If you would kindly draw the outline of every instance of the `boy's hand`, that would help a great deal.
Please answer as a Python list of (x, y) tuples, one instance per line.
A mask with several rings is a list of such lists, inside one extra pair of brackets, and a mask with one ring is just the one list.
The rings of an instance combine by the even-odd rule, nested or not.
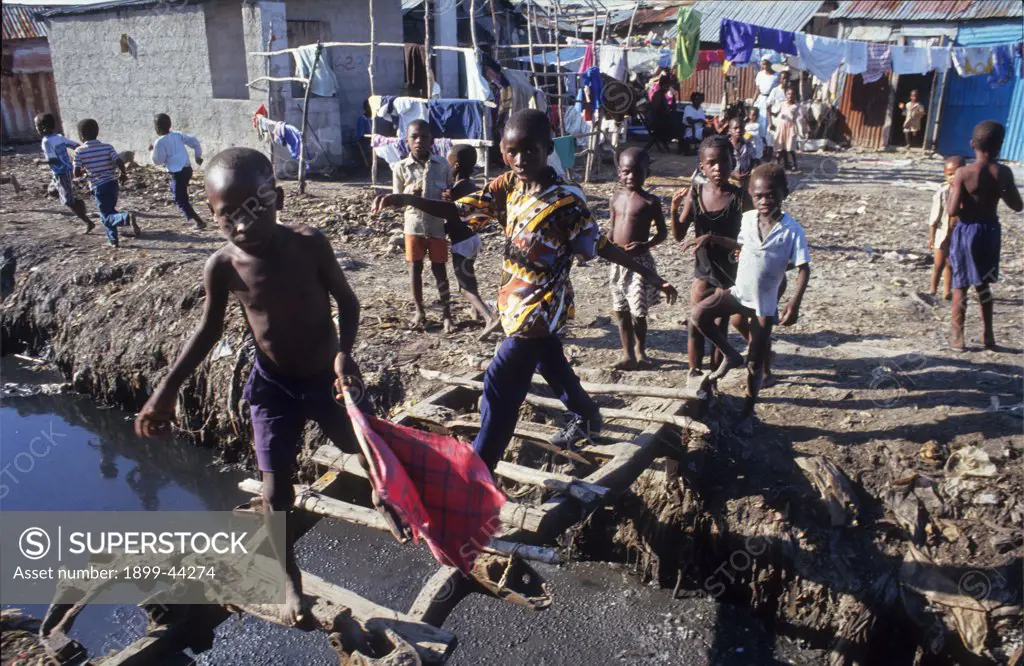
[(450, 202), (453, 201), (451, 194), (451, 189), (446, 187), (441, 193), (441, 200)]
[(341, 403), (344, 403), (346, 390), (354, 389), (357, 394), (353, 397), (357, 403), (361, 398), (362, 385), (361, 374), (358, 367), (352, 358), (343, 352), (338, 352), (335, 359), (334, 366), (334, 370), (337, 378), (334, 385), (336, 392), (336, 400)]
[(784, 326), (791, 326), (797, 323), (799, 316), (799, 305), (791, 300), (787, 304), (779, 321), (779, 325)]
[(380, 195), (375, 198), (371, 211), (373, 215), (379, 215), (385, 208), (397, 208), (403, 205), (401, 194), (392, 194), (388, 195)]
[(153, 439), (159, 438), (167, 435), (170, 431), (171, 424), (175, 421), (175, 407), (173, 403), (165, 405), (166, 401), (154, 395), (147, 402), (137, 416), (135, 424), (135, 431), (138, 436)]
[(195, 158), (195, 161), (197, 165), (202, 165), (203, 163), (203, 158)]
[(703, 246), (710, 242), (711, 237), (709, 233), (704, 235), (689, 239), (684, 243), (683, 250), (690, 249), (695, 253)]
[(648, 243), (644, 241), (635, 241), (627, 244), (624, 248), (624, 250), (630, 253), (634, 253), (639, 254), (645, 251), (648, 251), (649, 249)]
[(930, 237), (927, 243), (927, 249), (930, 251), (934, 251), (934, 237)]
[(678, 300), (678, 291), (674, 286), (667, 282), (663, 282), (657, 288), (665, 294), (667, 305), (673, 305)]
[(689, 195), (689, 187), (686, 187), (675, 192), (672, 197), (671, 204), (672, 208), (674, 209), (681, 205), (684, 198)]
[(154, 147), (151, 143), (148, 147), (148, 151), (152, 152), (154, 148)]

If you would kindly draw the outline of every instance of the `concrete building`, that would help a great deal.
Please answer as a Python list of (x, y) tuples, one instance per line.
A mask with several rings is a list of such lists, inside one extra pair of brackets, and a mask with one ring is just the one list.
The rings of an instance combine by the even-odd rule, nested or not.
[[(264, 103), (273, 119), (301, 126), (303, 85), (287, 83), (248, 83), (261, 76), (289, 77), (295, 66), (289, 53), (270, 57), (250, 55), (257, 51), (276, 50), (323, 41), (367, 42), (370, 36), (368, 5), (364, 0), (124, 0), (117, 2), (55, 9), (42, 13), (48, 24), (54, 74), (61, 111), (69, 133), (80, 119), (91, 117), (99, 122), (102, 139), (113, 144), (118, 151), (133, 150), (139, 163), (149, 162), (148, 147), (154, 138), (153, 114), (163, 112), (171, 115), (175, 128), (197, 135), (210, 155), (234, 145), (270, 150), (270, 145), (257, 140), (251, 116)], [(339, 93), (331, 98), (311, 97), (309, 110), (310, 146), (316, 154), (312, 168), (326, 169), (344, 164), (346, 145), (355, 140), (355, 126), (364, 99), (369, 96), (368, 49), (362, 48), (326, 48), (323, 56), (337, 77)], [(375, 88), (378, 94), (400, 94), (405, 70), (402, 48), (378, 48), (375, 55)], [(401, 0), (374, 0), (376, 41), (402, 42)], [(294, 174), (296, 166), (283, 147), (273, 146), (273, 157), (281, 175)]]
[(37, 113), (52, 112), (60, 120), (49, 45), (47, 39), (46, 26), (35, 17), (35, 11), (46, 8), (4, 3), (2, 9), (2, 59), (0, 63), (0, 75), (2, 79), (0, 86), (0, 136), (4, 142), (37, 140), (33, 119)]

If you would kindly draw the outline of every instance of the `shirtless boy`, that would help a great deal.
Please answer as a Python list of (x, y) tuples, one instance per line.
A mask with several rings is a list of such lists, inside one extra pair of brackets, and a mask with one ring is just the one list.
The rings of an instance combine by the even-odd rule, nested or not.
[[(268, 518), (276, 512), (291, 512), (293, 501), (292, 474), (306, 419), (314, 419), (334, 443), (347, 451), (358, 451), (346, 409), (335, 401), (335, 391), (359, 371), (350, 357), (359, 322), (359, 303), (336, 260), (331, 245), (320, 232), (307, 226), (294, 227), (277, 224), (276, 217), (283, 205), (283, 192), (275, 183), (272, 165), (264, 155), (249, 148), (230, 148), (213, 157), (206, 170), (208, 204), (215, 222), (228, 242), (210, 257), (204, 269), (205, 302), (201, 323), (170, 370), (136, 418), (136, 433), (151, 438), (167, 432), (173, 419), (179, 388), (220, 339), (229, 295), (233, 293), (242, 306), (258, 348), (254, 368), (243, 393), (251, 406), (256, 457), (263, 477), (264, 510)], [(285, 569), (287, 581), (282, 620), (291, 624), (303, 620), (300, 573), (294, 558), (294, 521), (286, 515), (284, 535), (268, 520), (267, 525), (274, 542), (286, 544), (285, 553), (275, 553)], [(338, 326), (332, 321), (330, 300), (333, 296), (339, 309)]]
[[(747, 398), (740, 417), (740, 425), (749, 427), (755, 404), (762, 382), (763, 365), (770, 350), (770, 336), (777, 319), (781, 326), (790, 326), (798, 322), (800, 306), (810, 278), (809, 255), (805, 233), (800, 224), (781, 208), (788, 189), (784, 170), (778, 164), (765, 164), (754, 169), (751, 176), (751, 192), (756, 209), (743, 214), (739, 237), (734, 240), (725, 236), (707, 235), (701, 243), (713, 243), (740, 252), (735, 286), (728, 290), (720, 290), (697, 305), (691, 313), (691, 329), (697, 328), (725, 355), (725, 359), (710, 377), (712, 381), (720, 380), (729, 370), (744, 365), (744, 358), (729, 344), (726, 332), (716, 323), (738, 313), (748, 320), (751, 332), (747, 364)], [(790, 264), (798, 269), (796, 292), (783, 311), (781, 317), (777, 317), (780, 285)]]
[[(649, 170), (649, 153), (633, 146), (624, 150), (620, 155), (618, 165), (619, 180), (623, 187), (613, 197), (610, 204), (611, 219), (608, 237), (611, 242), (620, 247), (635, 261), (656, 273), (656, 264), (649, 250), (667, 239), (667, 228), (659, 198), (643, 189)], [(612, 303), (618, 325), (623, 354), (613, 368), (621, 370), (634, 370), (641, 364), (647, 364), (646, 345), (648, 308), (659, 301), (659, 288), (641, 275), (617, 264), (612, 264), (610, 271), (610, 286), (612, 294)], [(652, 221), (657, 229), (654, 236), (650, 235)]]
[(975, 152), (975, 163), (957, 169), (951, 186), (948, 213), (957, 218), (952, 224), (949, 258), (952, 269), (952, 331), (949, 343), (952, 349), (962, 351), (966, 350), (964, 335), (966, 311), (967, 289), (974, 285), (979, 299), (983, 325), (983, 342), (986, 349), (996, 350), (993, 326), (993, 303), (989, 284), (998, 281), (1001, 244), (1001, 229), (996, 209), (1001, 198), (1012, 211), (1020, 212), (1024, 205), (1009, 168), (997, 161), (1005, 133), (1005, 126), (995, 121), (983, 121), (974, 128), (971, 145)]
[(518, 421), (519, 410), (529, 390), (534, 372), (539, 371), (573, 416), (552, 442), (563, 448), (576, 445), (600, 430), (602, 421), (598, 407), (582, 387), (564, 353), (558, 334), (574, 313), (574, 297), (569, 277), (574, 255), (589, 259), (597, 255), (636, 271), (661, 288), (670, 304), (676, 300), (677, 290), (606, 239), (595, 225), (580, 189), (562, 181), (546, 163), (553, 150), (550, 121), (542, 111), (526, 110), (514, 114), (505, 126), (501, 144), (503, 156), (511, 171), (490, 182), (482, 191), (454, 202), (436, 201), (412, 195), (392, 195), (374, 200), (374, 212), (390, 207), (411, 206), (446, 219), (457, 215), (475, 229), (504, 220), (505, 252), (497, 305), (506, 337), (485, 373), (481, 415), (481, 428), (472, 446), (492, 471), (501, 460)]

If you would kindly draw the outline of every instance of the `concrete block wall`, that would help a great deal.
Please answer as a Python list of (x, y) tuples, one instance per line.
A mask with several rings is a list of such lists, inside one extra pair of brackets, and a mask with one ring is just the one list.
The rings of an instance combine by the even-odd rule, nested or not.
[[(100, 137), (120, 151), (132, 150), (140, 163), (149, 163), (148, 147), (154, 139), (153, 115), (162, 111), (171, 115), (175, 128), (198, 136), (210, 155), (231, 146), (246, 146), (268, 151), (266, 145), (259, 143), (251, 125), (251, 115), (261, 102), (269, 100), (265, 91), (243, 89), (248, 76), (263, 74), (263, 58), (228, 57), (219, 49), (218, 34), (209, 34), (206, 11), (213, 12), (214, 19), (234, 20), (233, 44), (249, 51), (260, 50), (265, 30), (258, 5), (244, 5), (235, 0), (213, 0), (208, 3), (170, 8), (166, 5), (50, 18), (50, 45), (61, 113), (67, 132), (77, 139), (75, 126), (82, 118), (94, 117), (100, 125)], [(214, 98), (211, 64), (218, 70), (219, 91), (228, 90), (241, 99)], [(127, 35), (130, 52), (124, 53), (121, 48), (121, 35)], [(213, 60), (210, 53), (211, 40), (214, 47)]]

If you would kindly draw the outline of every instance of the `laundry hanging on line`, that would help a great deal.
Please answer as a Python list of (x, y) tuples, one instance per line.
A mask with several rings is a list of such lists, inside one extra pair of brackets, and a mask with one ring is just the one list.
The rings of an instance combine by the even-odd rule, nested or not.
[(405, 97), (381, 96), (379, 100), (371, 100), (371, 109), (378, 104), (377, 116), (389, 120), (397, 128), (399, 136), (404, 136), (409, 123), (416, 119), (427, 120), (434, 137), (477, 139), (484, 139), (482, 102), (475, 100), (453, 99), (441, 99), (425, 100)]
[(320, 59), (316, 64), (315, 71), (313, 66), (316, 59), (317, 45), (312, 44), (296, 48), (292, 53), (295, 61), (295, 76), (309, 80), (310, 92), (322, 97), (332, 97), (336, 95), (338, 87), (336, 78), (330, 63), (325, 61), (326, 50), (321, 50)]
[[(281, 146), (287, 147), (291, 158), (296, 160), (300, 158), (302, 147), (302, 138), (301, 131), (293, 126), (283, 122), (269, 119), (265, 114), (266, 110), (261, 106), (264, 113), (260, 113), (260, 108), (253, 117), (254, 125), (260, 140), (269, 141)], [(307, 160), (312, 156), (310, 150), (307, 146), (306, 151)]]
[[(377, 156), (383, 159), (390, 165), (396, 163), (409, 156), (411, 151), (406, 140), (402, 137), (392, 137), (375, 134), (370, 137), (370, 145)], [(452, 140), (442, 137), (434, 140), (431, 150), (431, 154), (445, 159), (454, 144)]]

